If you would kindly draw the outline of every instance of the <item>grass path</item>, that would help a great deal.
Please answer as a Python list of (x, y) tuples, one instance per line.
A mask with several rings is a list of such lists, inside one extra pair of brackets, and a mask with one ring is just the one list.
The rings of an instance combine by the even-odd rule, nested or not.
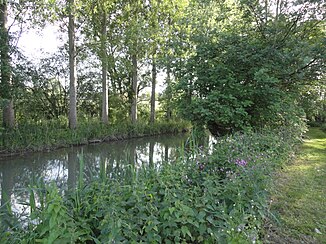
[(317, 128), (311, 128), (307, 134), (307, 138), (304, 142), (300, 149), (298, 158), (292, 163), (286, 166), (277, 176), (274, 191), (272, 195), (272, 211), (275, 212), (280, 222), (277, 226), (271, 224), (267, 229), (267, 243), (326, 243), (326, 134)]

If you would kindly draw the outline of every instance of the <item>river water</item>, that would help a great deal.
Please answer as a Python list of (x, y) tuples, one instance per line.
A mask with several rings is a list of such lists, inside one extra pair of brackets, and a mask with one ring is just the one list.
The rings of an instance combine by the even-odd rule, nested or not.
[(2, 208), (9, 201), (13, 212), (19, 215), (29, 212), (27, 205), (29, 198), (28, 186), (34, 186), (41, 178), (46, 185), (53, 182), (63, 191), (76, 186), (79, 173), (81, 157), (84, 163), (83, 175), (85, 183), (95, 177), (99, 177), (100, 168), (105, 168), (105, 177), (113, 178), (129, 177), (126, 175), (127, 169), (131, 166), (136, 169), (150, 167), (159, 168), (162, 164), (172, 162), (178, 157), (181, 148), (183, 148), (188, 138), (188, 134), (180, 134), (132, 139), (107, 143), (84, 145), (86, 146), (66, 148), (49, 152), (45, 152), (33, 153), (21, 156), (17, 156), (0, 160), (0, 188), (1, 204)]

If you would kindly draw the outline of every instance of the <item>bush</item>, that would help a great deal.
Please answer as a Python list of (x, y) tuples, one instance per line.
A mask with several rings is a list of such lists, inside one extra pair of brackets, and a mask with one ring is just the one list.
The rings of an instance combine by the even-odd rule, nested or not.
[(326, 131), (326, 123), (322, 123), (320, 127), (322, 131), (323, 130), (325, 133)]

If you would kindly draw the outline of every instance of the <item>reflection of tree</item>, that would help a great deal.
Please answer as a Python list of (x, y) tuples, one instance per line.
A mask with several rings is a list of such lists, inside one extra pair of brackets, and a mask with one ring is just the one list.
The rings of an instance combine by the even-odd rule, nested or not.
[(121, 175), (123, 181), (123, 179), (127, 180), (132, 180), (133, 178), (136, 167), (138, 161), (138, 157), (136, 151), (136, 144), (132, 143), (129, 147), (129, 157), (130, 157), (128, 161), (129, 161), (129, 163), (126, 168)]
[(169, 147), (170, 146), (166, 145), (164, 147), (164, 161), (167, 162), (169, 161)]
[(149, 166), (150, 168), (154, 168), (153, 155), (154, 157), (154, 145), (155, 145), (153, 141), (152, 140), (149, 144)]
[[(90, 180), (93, 176), (98, 177), (101, 169), (105, 168), (105, 172), (108, 178), (117, 180), (128, 179), (133, 176), (139, 165), (155, 167), (159, 164), (156, 160), (167, 161), (175, 157), (177, 152), (176, 148), (181, 147), (187, 137), (186, 135), (178, 135), (176, 136), (162, 136), (142, 138), (86, 146), (82, 147), (62, 149), (50, 152), (35, 153), (6, 159), (6, 162), (0, 162), (1, 202), (2, 206), (4, 204), (6, 195), (14, 199), (13, 204), (20, 205), (16, 202), (28, 202), (29, 196), (27, 191), (21, 189), (26, 189), (29, 185), (34, 186), (39, 179), (44, 179), (45, 184), (55, 181), (62, 190), (75, 188), (79, 169), (79, 160), (77, 155), (83, 150), (83, 159), (85, 163), (84, 172), (86, 178)], [(12, 209), (20, 211), (17, 206)], [(144, 160), (143, 164), (140, 160)]]
[[(53, 180), (57, 182), (60, 187), (64, 185), (65, 175), (64, 165), (66, 160), (66, 154), (64, 150), (59, 150), (51, 153), (35, 153), (6, 159), (6, 162), (0, 162), (1, 181), (2, 180), (1, 188), (6, 188), (1, 190), (1, 195), (5, 194), (11, 199), (13, 212), (18, 215), (22, 214), (28, 208), (20, 203), (28, 203), (29, 197), (27, 187), (34, 187), (36, 183), (40, 181), (40, 179), (44, 179), (46, 183)], [(5, 198), (1, 196), (1, 201), (5, 201)]]
[(115, 161), (113, 158), (109, 157), (108, 158), (108, 164), (106, 168), (106, 172), (107, 178), (111, 178), (113, 177), (113, 173)]
[(77, 152), (72, 150), (68, 152), (68, 177), (67, 182), (68, 188), (69, 190), (74, 189), (75, 189), (76, 185), (76, 166), (78, 161)]
[(100, 163), (99, 161), (100, 167), (100, 172), (99, 170), (100, 179), (103, 180), (106, 178), (106, 168), (107, 160), (109, 160), (105, 157), (104, 156), (102, 153), (100, 156)]
[(13, 175), (14, 171), (8, 169), (11, 169), (4, 163), (4, 165), (1, 165), (6, 167), (1, 167), (1, 174), (2, 178), (1, 187), (1, 199), (0, 216), (1, 224), (2, 228), (6, 229), (10, 224), (11, 215), (9, 209), (11, 201), (11, 197), (14, 184), (14, 179)]

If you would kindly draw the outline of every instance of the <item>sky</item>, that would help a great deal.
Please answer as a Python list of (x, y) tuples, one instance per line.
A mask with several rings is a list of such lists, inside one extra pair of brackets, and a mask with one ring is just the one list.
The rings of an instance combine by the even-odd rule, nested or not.
[(45, 55), (41, 53), (52, 53), (56, 52), (62, 41), (59, 40), (59, 34), (58, 30), (55, 26), (47, 25), (44, 29), (40, 30), (30, 30), (23, 32), (18, 42), (18, 46), (28, 58), (33, 59), (40, 58)]
[[(62, 33), (60, 33), (59, 28), (53, 25), (48, 24), (46, 27), (41, 30), (37, 30), (31, 29), (32, 30), (23, 31), (18, 41), (17, 46), (22, 50), (24, 55), (31, 61), (38, 64), (38, 60), (47, 56), (46, 53), (55, 53), (62, 44), (63, 40), (59, 38)], [(164, 72), (159, 72), (157, 75), (157, 92), (161, 92), (165, 89), (164, 81), (166, 76)], [(150, 87), (148, 87), (142, 92), (150, 92)]]

